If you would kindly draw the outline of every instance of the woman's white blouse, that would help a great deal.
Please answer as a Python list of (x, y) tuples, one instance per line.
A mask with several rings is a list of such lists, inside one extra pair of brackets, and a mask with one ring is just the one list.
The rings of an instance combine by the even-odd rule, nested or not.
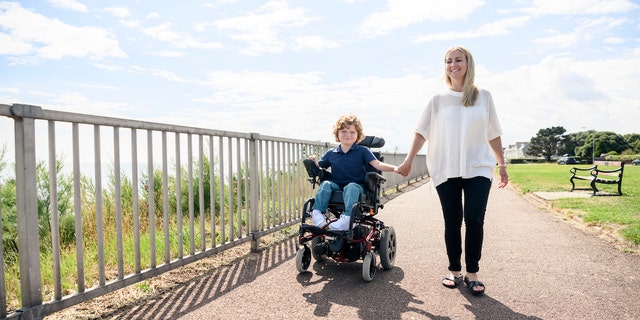
[(434, 186), (438, 186), (449, 178), (461, 177), (468, 178), (482, 176), (492, 179), (496, 161), (489, 144), (489, 141), (501, 136), (502, 132), (490, 92), (479, 88), (479, 94), (475, 105), (468, 107), (462, 105), (462, 93), (449, 90), (432, 98), (420, 117), (416, 131), (427, 140), (427, 166)]

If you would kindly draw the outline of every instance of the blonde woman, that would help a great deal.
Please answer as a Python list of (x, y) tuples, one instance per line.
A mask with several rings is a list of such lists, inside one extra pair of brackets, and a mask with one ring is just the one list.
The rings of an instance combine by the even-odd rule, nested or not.
[[(501, 129), (490, 92), (476, 87), (474, 83), (475, 69), (473, 57), (468, 49), (458, 46), (447, 51), (444, 58), (444, 70), (448, 91), (433, 96), (419, 119), (410, 149), (404, 161), (398, 168), (398, 172), (406, 176), (410, 173), (413, 158), (427, 141), (427, 163), (433, 184), (436, 188), (442, 208), (445, 227), (445, 242), (448, 259), (448, 273), (441, 282), (445, 287), (454, 288), (464, 281), (473, 295), (483, 295), (486, 286), (478, 279), (479, 263), (482, 251), (484, 216), (496, 163), (498, 163), (500, 179), (497, 187), (502, 188), (508, 184), (508, 176), (502, 150)], [(465, 253), (466, 275), (462, 274), (461, 256), (462, 252), (461, 228), (463, 220), (466, 227), (464, 249)]]

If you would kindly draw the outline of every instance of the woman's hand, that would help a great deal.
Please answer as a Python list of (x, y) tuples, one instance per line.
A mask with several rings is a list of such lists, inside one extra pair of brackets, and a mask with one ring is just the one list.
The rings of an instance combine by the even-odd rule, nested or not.
[(405, 160), (401, 165), (397, 167), (394, 171), (401, 175), (405, 177), (407, 177), (411, 171), (412, 162), (409, 161), (409, 162)]
[(508, 183), (508, 176), (506, 168), (506, 166), (501, 166), (499, 167), (500, 181), (498, 185), (498, 188), (504, 188)]

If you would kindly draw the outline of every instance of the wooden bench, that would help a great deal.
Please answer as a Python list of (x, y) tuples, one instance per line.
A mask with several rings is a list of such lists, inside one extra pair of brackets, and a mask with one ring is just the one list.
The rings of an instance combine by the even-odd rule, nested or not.
[[(576, 190), (593, 190), (593, 196), (602, 196), (609, 195), (622, 196), (621, 187), (624, 168), (624, 163), (620, 161), (594, 161), (594, 166), (587, 168), (582, 168), (574, 167), (569, 170), (573, 175), (569, 178), (572, 185), (571, 191)], [(597, 187), (597, 184), (617, 184), (617, 193), (608, 193), (600, 192)], [(588, 188), (576, 188), (574, 180), (584, 180), (589, 181), (590, 187)], [(597, 166), (616, 166), (619, 168), (613, 169), (602, 169)]]

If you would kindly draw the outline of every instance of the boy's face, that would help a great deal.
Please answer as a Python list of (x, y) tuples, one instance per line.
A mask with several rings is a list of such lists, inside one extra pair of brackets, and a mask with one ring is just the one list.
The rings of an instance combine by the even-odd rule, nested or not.
[(338, 134), (338, 138), (341, 144), (351, 145), (355, 143), (358, 137), (358, 133), (354, 125), (348, 125), (347, 126), (339, 130)]

